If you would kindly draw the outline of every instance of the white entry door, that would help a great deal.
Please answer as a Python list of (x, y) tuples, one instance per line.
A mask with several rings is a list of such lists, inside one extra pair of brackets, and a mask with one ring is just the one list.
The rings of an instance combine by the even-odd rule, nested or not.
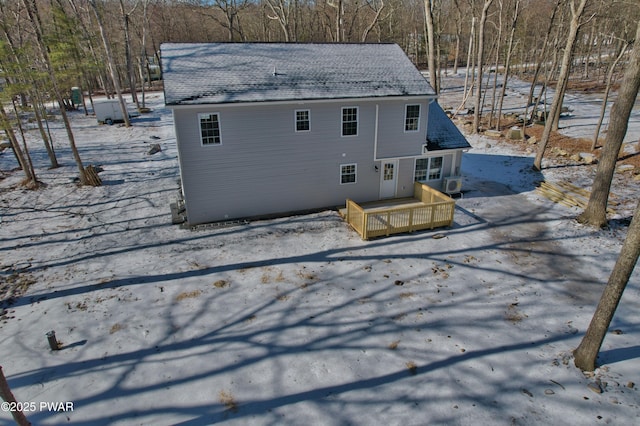
[(390, 160), (388, 161), (383, 161), (381, 164), (381, 174), (380, 199), (391, 198), (395, 197), (396, 193), (397, 178), (398, 168), (398, 160)]

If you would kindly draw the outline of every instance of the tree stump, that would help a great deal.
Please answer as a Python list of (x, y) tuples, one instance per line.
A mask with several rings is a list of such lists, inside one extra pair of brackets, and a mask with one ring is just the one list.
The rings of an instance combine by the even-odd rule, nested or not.
[(101, 178), (98, 175), (98, 173), (96, 169), (93, 165), (88, 165), (90, 166), (85, 167), (85, 177), (88, 185), (94, 186), (101, 186), (102, 184)]

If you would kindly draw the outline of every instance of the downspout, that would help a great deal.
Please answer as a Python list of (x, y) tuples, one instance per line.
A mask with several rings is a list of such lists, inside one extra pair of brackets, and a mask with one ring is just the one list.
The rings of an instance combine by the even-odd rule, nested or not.
[(375, 114), (375, 118), (374, 139), (374, 161), (378, 161), (377, 155), (378, 135), (379, 112), (379, 106), (380, 105), (376, 104)]
[(458, 165), (457, 167), (457, 163), (458, 151), (454, 151), (452, 157), (452, 168), (450, 172), (450, 176), (453, 177), (458, 176), (460, 171)]

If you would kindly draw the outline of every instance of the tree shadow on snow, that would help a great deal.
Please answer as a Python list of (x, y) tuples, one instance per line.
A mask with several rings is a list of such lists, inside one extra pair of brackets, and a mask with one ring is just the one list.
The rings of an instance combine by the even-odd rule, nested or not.
[(610, 364), (633, 359), (640, 358), (640, 345), (639, 345), (629, 347), (612, 349), (599, 352), (597, 361), (599, 365)]
[[(485, 396), (464, 391), (461, 398), (499, 412), (503, 409), (495, 404), (495, 394), (516, 394), (521, 392), (521, 380), (517, 365), (498, 366), (495, 357), (514, 352), (522, 354), (573, 338), (572, 334), (556, 333), (549, 335), (523, 336), (517, 328), (505, 328), (512, 336), (510, 344), (497, 344), (482, 338), (487, 324), (503, 321), (500, 315), (479, 316), (484, 320), (469, 324), (466, 318), (432, 316), (439, 311), (444, 312), (453, 307), (450, 303), (430, 307), (432, 313), (414, 321), (402, 320), (413, 313), (413, 308), (398, 306), (396, 287), (374, 288), (333, 303), (310, 306), (302, 316), (296, 302), (298, 297), (318, 287), (324, 288), (341, 277), (334, 276), (327, 282), (316, 282), (304, 288), (294, 287), (281, 294), (292, 298), (289, 304), (276, 299), (266, 300), (244, 309), (228, 302), (237, 299), (233, 288), (213, 293), (189, 314), (188, 320), (177, 327), (176, 323), (184, 314), (169, 308), (164, 317), (155, 319), (152, 324), (167, 331), (136, 349), (71, 359), (57, 365), (38, 368), (10, 378), (11, 387), (60, 385), (62, 380), (93, 380), (108, 371), (108, 377), (85, 396), (74, 401), (76, 409), (102, 404), (106, 401), (129, 401), (127, 408), (95, 416), (89, 421), (72, 420), (75, 425), (113, 424), (119, 421), (135, 419), (142, 423), (146, 417), (171, 416), (172, 424), (199, 425), (244, 418), (250, 423), (253, 416), (263, 416), (276, 424), (281, 422), (279, 410), (299, 404), (328, 418), (348, 420), (352, 413), (343, 413), (344, 404), (366, 410), (400, 405), (417, 418), (427, 405), (450, 404), (451, 396), (437, 392), (457, 367), (466, 375), (491, 385), (494, 389)], [(310, 357), (308, 361), (333, 363), (331, 368), (358, 363), (367, 351), (374, 356), (346, 376), (327, 381), (323, 377), (297, 386), (279, 382), (290, 376), (296, 357)], [(447, 352), (437, 343), (427, 354), (413, 345), (413, 339), (420, 339), (420, 329), (435, 339), (442, 333), (442, 344), (464, 330), (477, 337), (477, 341), (469, 341), (470, 351)], [(203, 392), (210, 396), (205, 404), (200, 397), (189, 403), (161, 399), (155, 407), (135, 403), (136, 396), (155, 393), (195, 385), (194, 397)], [(216, 392), (224, 388), (228, 375), (237, 375), (238, 385), (252, 376), (259, 386), (261, 374), (273, 378), (265, 390), (265, 397), (256, 392), (247, 397), (230, 386), (229, 399), (218, 398)], [(202, 328), (201, 318), (210, 310), (227, 305), (223, 321), (212, 324), (194, 336), (183, 335), (181, 329)], [(29, 420), (37, 424), (60, 414), (40, 412), (29, 414)], [(363, 306), (363, 299), (370, 306), (378, 307), (367, 314), (351, 316), (355, 306)], [(400, 401), (393, 386), (401, 385), (417, 390)], [(477, 297), (470, 293), (457, 302), (472, 310)], [(158, 363), (163, 363), (163, 376), (139, 380), (154, 371)], [(403, 336), (400, 348), (391, 349), (386, 346), (393, 337)], [(491, 377), (494, 370), (493, 365), (510, 379), (495, 381)], [(471, 361), (485, 363), (487, 368), (473, 369), (463, 366)], [(418, 359), (412, 368), (401, 368), (404, 359)], [(107, 344), (110, 339), (96, 337), (90, 346)], [(455, 412), (450, 412), (451, 417), (437, 419), (441, 423), (455, 422)], [(305, 370), (312, 367), (303, 362), (297, 366)], [(198, 367), (181, 367), (185, 362)], [(371, 372), (369, 362), (377, 366)], [(175, 418), (189, 418), (177, 423)]]

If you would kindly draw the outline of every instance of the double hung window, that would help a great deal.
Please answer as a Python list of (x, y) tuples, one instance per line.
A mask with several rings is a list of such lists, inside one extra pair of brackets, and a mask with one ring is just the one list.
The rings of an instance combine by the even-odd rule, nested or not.
[(310, 110), (295, 110), (295, 126), (296, 132), (306, 132), (310, 131)]
[(202, 145), (220, 145), (221, 143), (220, 125), (219, 114), (217, 113), (199, 113), (198, 116), (199, 120), (201, 141)]
[(410, 132), (419, 131), (420, 104), (416, 105), (406, 105), (405, 114), (405, 131)]
[(357, 164), (345, 164), (340, 166), (340, 184), (347, 184), (356, 183)]
[(356, 136), (358, 133), (358, 107), (342, 107), (342, 136)]

